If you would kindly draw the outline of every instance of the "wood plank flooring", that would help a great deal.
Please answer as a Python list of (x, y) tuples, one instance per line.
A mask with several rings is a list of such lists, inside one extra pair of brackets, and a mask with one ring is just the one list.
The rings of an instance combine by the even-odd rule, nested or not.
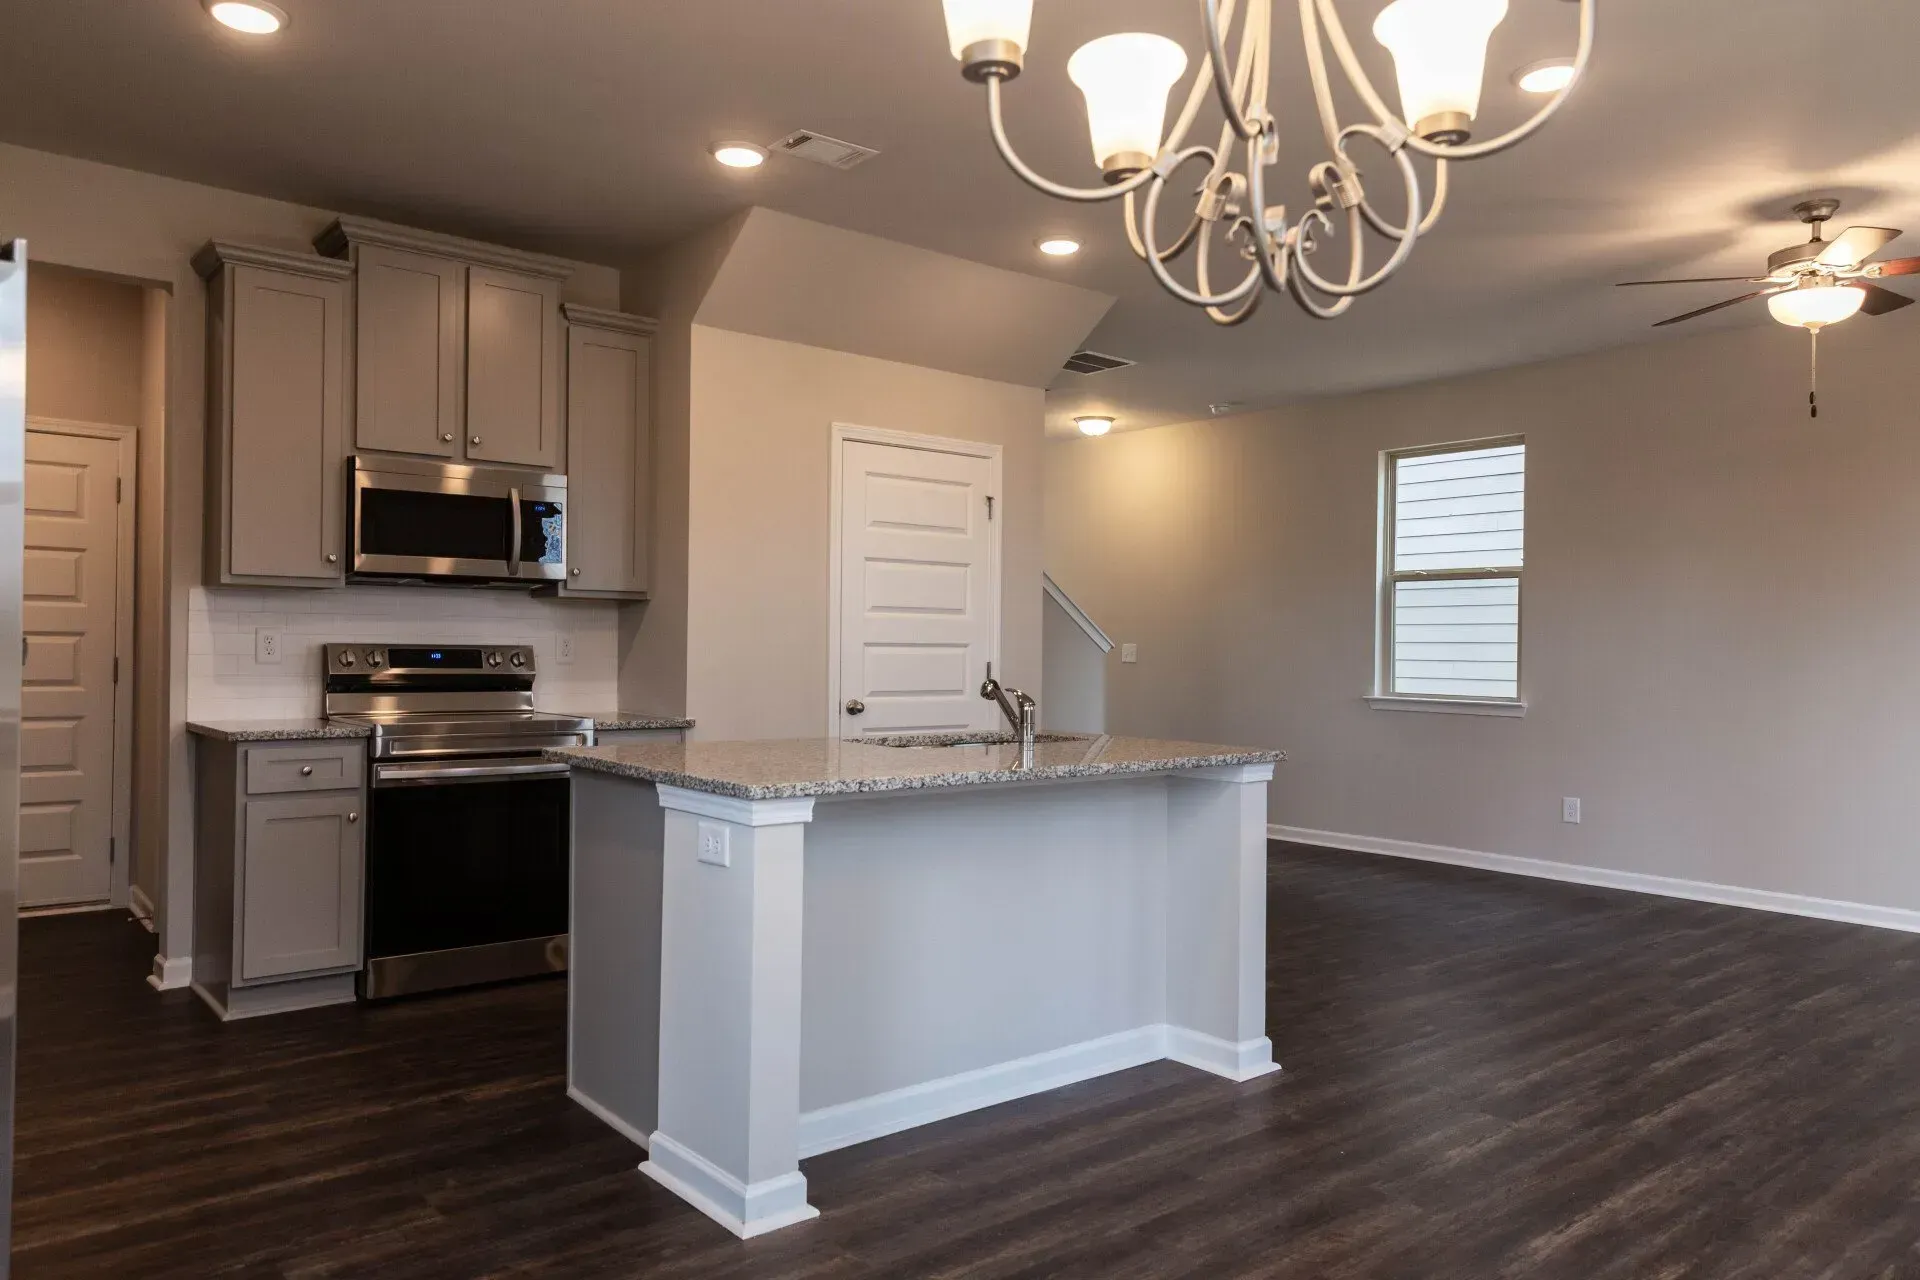
[(186, 992), (157, 997), (144, 983), (153, 940), (125, 917), (69, 916), (24, 922), (14, 1267), (19, 1280), (113, 1278), (756, 1280), (904, 1277), (1265, 1277), (1307, 1280), (1882, 1280), (1920, 1276), (1920, 936), (1278, 845), (1272, 862), (1270, 1028), (1284, 1073), (1240, 1087), (1164, 1062), (813, 1159), (803, 1166), (822, 1219), (746, 1245), (635, 1173), (639, 1152), (564, 1098), (564, 986), (530, 984), (374, 1008), (345, 1007), (221, 1027)]

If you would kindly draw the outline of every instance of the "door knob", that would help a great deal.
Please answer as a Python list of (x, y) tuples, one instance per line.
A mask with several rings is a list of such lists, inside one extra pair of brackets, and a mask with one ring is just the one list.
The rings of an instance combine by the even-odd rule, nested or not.
[(858, 699), (850, 699), (845, 705), (845, 710), (848, 715), (855, 716), (862, 714), (866, 709), (864, 702)]

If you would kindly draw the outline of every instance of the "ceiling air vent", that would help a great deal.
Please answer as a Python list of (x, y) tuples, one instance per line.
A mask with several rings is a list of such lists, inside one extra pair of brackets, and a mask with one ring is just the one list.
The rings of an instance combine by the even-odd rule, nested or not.
[(1066, 370), (1082, 374), (1094, 374), (1134, 366), (1135, 361), (1085, 350), (1074, 353), (1063, 366)]
[(879, 154), (876, 150), (802, 129), (773, 144), (773, 151), (841, 170), (848, 170)]

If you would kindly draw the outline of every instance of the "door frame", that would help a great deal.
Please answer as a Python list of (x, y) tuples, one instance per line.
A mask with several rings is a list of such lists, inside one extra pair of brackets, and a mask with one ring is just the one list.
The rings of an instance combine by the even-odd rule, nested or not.
[[(116, 511), (116, 563), (114, 651), (123, 678), (115, 682), (110, 825), (114, 854), (110, 871), (109, 908), (130, 908), (132, 792), (134, 649), (138, 432), (136, 427), (29, 415), (26, 421), (27, 432), (116, 441), (119, 489)], [(98, 909), (88, 905), (46, 908), (45, 913)]]
[(1002, 528), (1004, 520), (1002, 445), (995, 443), (929, 435), (836, 422), (830, 428), (831, 478), (829, 522), (829, 622), (826, 714), (827, 738), (842, 738), (841, 634), (844, 474), (844, 446), (849, 443), (863, 443), (983, 459), (990, 463), (989, 495), (996, 507), (988, 528), (989, 618), (989, 660), (998, 670), (1001, 656), (1002, 574)]

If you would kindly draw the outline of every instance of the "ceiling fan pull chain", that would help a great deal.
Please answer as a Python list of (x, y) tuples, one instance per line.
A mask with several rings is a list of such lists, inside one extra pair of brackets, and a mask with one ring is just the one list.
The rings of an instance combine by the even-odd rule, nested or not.
[(1817, 419), (1818, 415), (1817, 394), (1818, 352), (1818, 328), (1811, 331), (1811, 359), (1809, 400), (1810, 418)]

